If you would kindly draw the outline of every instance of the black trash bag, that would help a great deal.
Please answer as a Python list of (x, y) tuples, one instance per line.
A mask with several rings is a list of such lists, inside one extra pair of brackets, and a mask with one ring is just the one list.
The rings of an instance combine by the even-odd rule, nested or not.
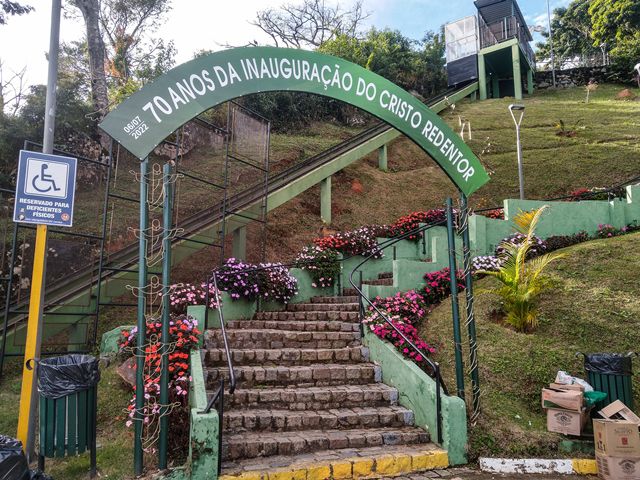
[(608, 353), (594, 353), (592, 354), (585, 354), (584, 367), (587, 372), (592, 372), (601, 374), (618, 375), (632, 375), (632, 358), (626, 354)]
[(39, 470), (31, 470), (29, 480), (54, 480), (52, 476), (47, 475), (43, 472)]
[(0, 480), (30, 480), (30, 474), (26, 457), (22, 451), (22, 445), (20, 441), (8, 436), (0, 435)]
[(73, 354), (63, 356), (48, 358), (40, 361), (38, 367), (38, 390), (45, 398), (55, 399), (63, 397), (70, 394), (90, 388), (96, 385), (100, 381), (99, 363), (97, 358), (87, 355)]

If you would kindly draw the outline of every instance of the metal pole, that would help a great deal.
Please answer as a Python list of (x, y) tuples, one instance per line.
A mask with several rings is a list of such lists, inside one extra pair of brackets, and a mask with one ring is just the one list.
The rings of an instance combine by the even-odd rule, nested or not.
[[(36, 390), (36, 370), (41, 350), (41, 335), (43, 323), (43, 309), (47, 254), (47, 226), (38, 224), (36, 230), (36, 235), (27, 332), (21, 392), (20, 409), (18, 424), (18, 439), (22, 441), (24, 451), (30, 462), (35, 453), (35, 432), (36, 428), (38, 398)], [(43, 140), (43, 153), (52, 154), (53, 150), (55, 127), (56, 103), (56, 94), (61, 8), (61, 0), (52, 0), (48, 74), (45, 107), (45, 118)]]
[(525, 196), (524, 195), (524, 185), (523, 172), (522, 155), (522, 151), (520, 135), (520, 124), (516, 125), (517, 144), (518, 166), (519, 188), (519, 192), (520, 200), (524, 200)]
[(460, 398), (465, 399), (464, 384), (464, 365), (462, 353), (462, 345), (460, 325), (459, 312), (457, 282), (456, 273), (457, 269), (455, 255), (455, 240), (452, 199), (448, 197), (446, 202), (447, 224), (447, 229), (449, 256), (450, 278), (450, 285), (452, 301), (453, 330), (456, 368), (456, 375), (457, 393)]
[(148, 227), (148, 211), (147, 207), (148, 185), (148, 157), (140, 163), (140, 193), (139, 216), (139, 251), (138, 290), (137, 335), (136, 362), (136, 383), (134, 420), (135, 424), (134, 439), (134, 470), (136, 475), (142, 475), (144, 465), (142, 439), (144, 424), (143, 412), (145, 403), (144, 390), (145, 345), (146, 341), (146, 322), (145, 311), (146, 301), (144, 293), (147, 282), (147, 264), (146, 260), (147, 244), (146, 231)]
[(553, 41), (553, 33), (551, 25), (551, 17), (549, 0), (547, 0), (548, 25), (549, 31), (550, 52), (552, 68), (552, 79), (553, 87), (556, 88), (555, 62), (554, 48)]
[(480, 388), (477, 349), (477, 340), (474, 309), (473, 283), (471, 267), (470, 235), (469, 232), (469, 212), (467, 198), (465, 194), (460, 190), (461, 211), (460, 216), (460, 227), (463, 244), (463, 264), (465, 279), (466, 311), (466, 323), (468, 331), (469, 343), (469, 367), (471, 376), (472, 390), (472, 414), (470, 419), (472, 424), (476, 422), (479, 415), (480, 405)]
[(169, 351), (168, 346), (170, 342), (170, 310), (169, 285), (171, 281), (171, 227), (172, 185), (171, 181), (172, 167), (168, 161), (163, 167), (163, 188), (164, 192), (163, 207), (163, 241), (162, 308), (161, 354), (160, 403), (161, 404), (160, 421), (159, 454), (159, 469), (163, 470), (167, 468), (168, 427), (169, 383)]

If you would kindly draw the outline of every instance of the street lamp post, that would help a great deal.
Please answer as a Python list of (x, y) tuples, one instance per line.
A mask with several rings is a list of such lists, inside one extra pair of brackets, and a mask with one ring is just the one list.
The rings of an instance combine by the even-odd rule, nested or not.
[(548, 22), (549, 34), (551, 65), (552, 63), (552, 79), (553, 87), (556, 88), (555, 62), (554, 48), (553, 39), (553, 31), (551, 25), (551, 14), (550, 9), (549, 0), (547, 0), (547, 8)]
[[(522, 149), (520, 137), (520, 127), (524, 114), (525, 106), (520, 104), (511, 104), (508, 108), (513, 119), (516, 127), (517, 146), (518, 166), (519, 188), (520, 199), (524, 201), (524, 181), (523, 176), (522, 153)], [(514, 111), (521, 112), (519, 117), (517, 120)]]

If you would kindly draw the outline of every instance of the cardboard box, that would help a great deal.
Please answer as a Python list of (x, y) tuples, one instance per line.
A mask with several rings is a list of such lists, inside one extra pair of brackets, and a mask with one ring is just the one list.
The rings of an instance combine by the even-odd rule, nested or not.
[(561, 433), (567, 435), (580, 436), (586, 424), (589, 417), (589, 410), (585, 409), (581, 411), (577, 411), (552, 408), (548, 408), (547, 413), (547, 431), (552, 432)]
[(569, 385), (556, 383), (551, 383), (549, 386), (550, 389), (563, 390), (570, 390), (584, 392), (584, 388), (582, 385), (578, 384), (573, 384)]
[(615, 401), (598, 412), (602, 417), (609, 419), (615, 419), (626, 420), (634, 423), (640, 427), (640, 417), (636, 416), (620, 399)]
[(640, 480), (640, 457), (615, 457), (596, 454), (596, 459), (598, 471), (598, 477), (604, 480)]
[(625, 420), (595, 419), (593, 421), (594, 438), (596, 453), (605, 456), (632, 457), (640, 457), (640, 436), (637, 424)]
[(582, 391), (570, 390), (564, 390), (547, 388), (542, 390), (542, 408), (557, 408), (566, 410), (581, 411), (584, 405), (584, 399)]

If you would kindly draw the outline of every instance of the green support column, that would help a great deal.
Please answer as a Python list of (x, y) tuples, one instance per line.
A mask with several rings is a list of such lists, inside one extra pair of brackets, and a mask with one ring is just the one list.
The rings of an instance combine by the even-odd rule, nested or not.
[(494, 74), (491, 79), (492, 87), (492, 97), (495, 98), (500, 98), (499, 83), (499, 79)]
[(388, 157), (387, 144), (380, 146), (378, 150), (378, 155), (379, 169), (383, 171), (388, 171)]
[(321, 217), (322, 221), (326, 224), (331, 224), (331, 177), (329, 176), (320, 182), (321, 188), (320, 201), (321, 213)]
[(487, 83), (484, 56), (483, 54), (478, 54), (478, 78), (480, 94), (480, 100), (487, 100)]
[(533, 76), (533, 70), (529, 68), (527, 71), (527, 81), (528, 93), (529, 95), (533, 95), (534, 91)]
[(512, 47), (513, 78), (514, 80), (514, 95), (517, 100), (522, 100), (523, 96), (522, 87), (522, 82), (520, 60), (520, 48), (518, 44), (514, 44)]
[(233, 257), (237, 259), (246, 261), (246, 254), (247, 232), (247, 226), (243, 226), (233, 231), (232, 248), (232, 253)]

